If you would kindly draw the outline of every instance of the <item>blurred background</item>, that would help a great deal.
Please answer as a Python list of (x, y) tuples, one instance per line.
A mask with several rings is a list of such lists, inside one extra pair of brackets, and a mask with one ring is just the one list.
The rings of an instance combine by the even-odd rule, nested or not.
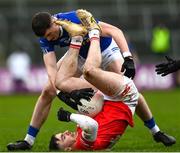
[[(81, 8), (86, 9), (91, 12), (98, 19), (116, 26), (120, 28), (124, 33), (136, 63), (136, 76), (134, 80), (138, 88), (146, 98), (155, 118), (157, 123), (163, 131), (172, 135), (177, 139), (177, 143), (173, 146), (168, 148), (154, 142), (148, 130), (143, 125), (141, 121), (135, 118), (135, 128), (132, 129), (128, 128), (126, 133), (122, 140), (118, 142), (112, 151), (134, 151), (138, 152), (143, 151), (156, 151), (165, 152), (169, 151), (173, 152), (180, 151), (180, 110), (179, 112), (180, 104), (180, 72), (171, 74), (165, 77), (157, 76), (155, 72), (155, 64), (165, 61), (164, 55), (168, 55), (174, 58), (180, 59), (180, 0), (0, 0), (0, 136), (0, 151), (7, 151), (6, 146), (9, 143), (24, 138), (33, 110), (35, 104), (40, 92), (47, 79), (46, 71), (45, 71), (42, 57), (42, 53), (39, 46), (38, 39), (33, 33), (31, 29), (31, 20), (33, 15), (40, 11), (47, 11), (52, 14), (74, 10)], [(47, 151), (49, 140), (52, 134), (68, 128), (72, 129), (76, 126), (68, 124), (62, 124), (57, 121), (56, 116), (57, 111), (60, 106), (66, 107), (56, 99), (54, 104), (46, 124), (43, 127), (36, 141), (36, 144), (31, 151)], [(57, 57), (60, 58), (65, 52), (67, 48), (61, 49), (57, 47)]]
[[(154, 65), (165, 60), (163, 55), (169, 55), (176, 58), (180, 58), (180, 0), (110, 0), (43, 0), (0, 0), (0, 78), (0, 93), (7, 93), (20, 90), (21, 91), (26, 91), (39, 92), (47, 78), (46, 74), (43, 68), (42, 54), (38, 44), (38, 40), (34, 35), (31, 29), (31, 21), (32, 17), (36, 12), (43, 11), (47, 11), (53, 14), (55, 13), (75, 10), (79, 8), (83, 8), (89, 10), (98, 19), (116, 26), (120, 28), (124, 33), (129, 44), (129, 47), (135, 58), (137, 69), (137, 73), (135, 81), (139, 89), (164, 89), (177, 87), (180, 83), (180, 75), (176, 73), (163, 78), (156, 75), (154, 71)], [(58, 47), (59, 52), (57, 52), (59, 59), (64, 53), (65, 49), (59, 49)], [(19, 87), (15, 87), (17, 83)]]

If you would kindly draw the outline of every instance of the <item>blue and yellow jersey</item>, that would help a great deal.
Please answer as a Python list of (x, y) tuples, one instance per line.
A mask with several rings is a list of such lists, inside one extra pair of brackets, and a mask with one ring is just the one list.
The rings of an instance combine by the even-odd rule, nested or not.
[[(65, 47), (70, 45), (70, 42), (71, 40), (66, 30), (64, 29), (63, 28), (63, 33), (61, 37), (54, 41), (49, 41), (45, 38), (41, 37), (39, 40), (40, 46), (43, 53), (47, 53), (53, 51), (55, 51), (55, 46)], [(70, 11), (72, 12), (60, 13), (52, 15), (58, 19), (64, 20), (66, 19), (74, 23), (80, 24), (81, 22), (77, 16), (75, 11)], [(82, 57), (86, 58), (87, 56), (88, 51), (90, 43), (88, 35), (86, 36), (85, 36), (79, 53)], [(110, 37), (100, 37), (100, 44), (101, 52), (103, 52), (110, 44), (112, 40), (112, 38)]]

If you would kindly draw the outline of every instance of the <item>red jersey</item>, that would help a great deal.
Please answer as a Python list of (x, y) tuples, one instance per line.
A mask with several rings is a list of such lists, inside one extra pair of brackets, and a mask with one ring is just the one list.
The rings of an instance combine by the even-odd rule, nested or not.
[(98, 126), (98, 131), (96, 140), (94, 142), (90, 142), (82, 137), (82, 130), (81, 128), (77, 128), (78, 135), (77, 138), (75, 146), (75, 150), (100, 150), (112, 147), (112, 146), (120, 137), (124, 132), (128, 125), (133, 126), (133, 120), (131, 110), (128, 108), (129, 107), (122, 102), (119, 102), (105, 101), (104, 104), (102, 111), (97, 115), (92, 119), (94, 119), (98, 122), (99, 128)]

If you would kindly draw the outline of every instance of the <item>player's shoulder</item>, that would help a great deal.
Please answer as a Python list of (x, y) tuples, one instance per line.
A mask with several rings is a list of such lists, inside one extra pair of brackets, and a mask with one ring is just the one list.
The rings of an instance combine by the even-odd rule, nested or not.
[(45, 38), (44, 37), (40, 37), (39, 39), (39, 43), (41, 47), (44, 46), (53, 46), (58, 44), (59, 40), (60, 39), (53, 41), (49, 41)]
[(58, 19), (65, 20), (65, 19), (75, 23), (78, 23), (79, 25), (80, 21), (78, 17), (77, 18), (76, 12), (74, 9), (73, 11), (65, 12), (61, 13), (63, 12), (55, 14), (52, 16), (55, 17)]
[(71, 11), (67, 12), (63, 12), (57, 13), (53, 15), (54, 17), (61, 18), (65, 16), (70, 16), (74, 14), (76, 14), (76, 12), (74, 11)]
[(42, 37), (40, 37), (39, 40), (39, 42), (41, 45), (50, 43), (46, 38)]

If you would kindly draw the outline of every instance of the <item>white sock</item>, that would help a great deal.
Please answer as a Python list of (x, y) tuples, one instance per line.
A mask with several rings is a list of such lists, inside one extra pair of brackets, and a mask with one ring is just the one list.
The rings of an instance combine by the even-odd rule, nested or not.
[(89, 36), (90, 40), (94, 38), (97, 39), (99, 39), (100, 35), (100, 31), (97, 29), (93, 29), (89, 31)]
[(61, 91), (57, 89), (56, 90), (56, 94), (58, 95)]
[(71, 46), (71, 48), (75, 48), (80, 49), (81, 46), (83, 41), (83, 37), (81, 36), (75, 36), (71, 38), (70, 48)]
[(154, 127), (150, 129), (151, 132), (154, 136), (155, 134), (156, 133), (160, 131), (160, 130), (158, 126), (156, 124)]
[(26, 136), (24, 140), (28, 142), (31, 146), (33, 146), (35, 139), (36, 138), (28, 134), (26, 134)]

